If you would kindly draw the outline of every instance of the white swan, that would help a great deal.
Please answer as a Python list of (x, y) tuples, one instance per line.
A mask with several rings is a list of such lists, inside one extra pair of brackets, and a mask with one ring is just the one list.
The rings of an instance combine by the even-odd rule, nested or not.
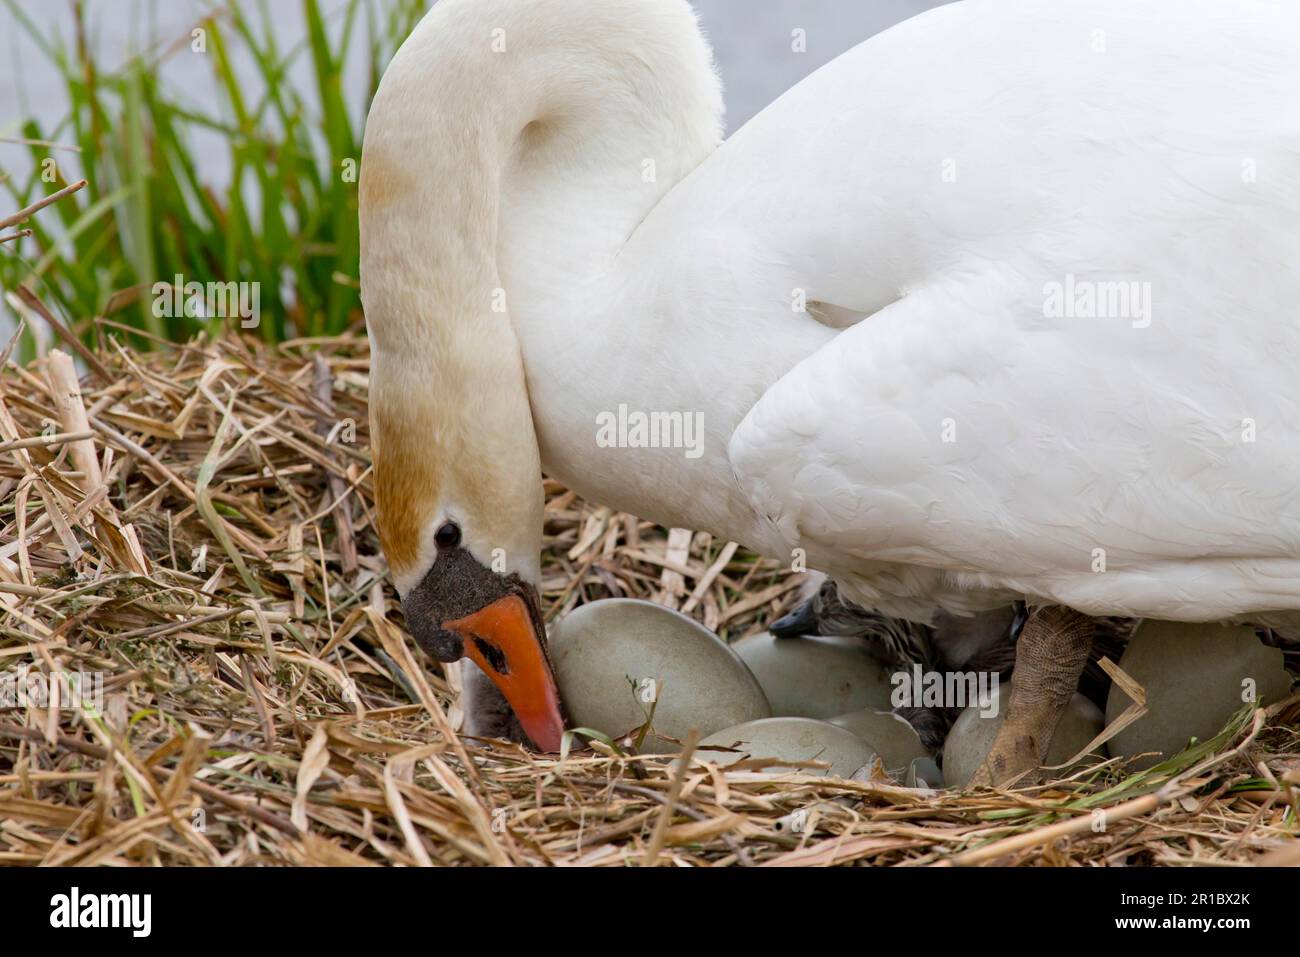
[[(862, 44), (804, 81), (719, 146), (720, 87), (691, 9), (683, 0), (440, 0), (393, 59), (368, 117), (361, 184), (362, 286), (372, 348), (371, 406), (380, 533), (414, 635), (441, 659), (468, 657), (490, 673), (539, 747), (557, 746), (561, 719), (534, 594), (542, 523), (541, 468), (593, 500), (669, 525), (708, 530), (780, 558), (798, 547), (855, 602), (912, 619), (991, 608), (1017, 597), (1050, 607), (1025, 629), (1011, 710), (993, 756), (994, 778), (1041, 745), (1088, 633), (1082, 612), (1199, 621), (1300, 610), (1300, 111), (1300, 6), (1280, 0), (970, 0), (923, 14)], [(597, 425), (620, 409), (701, 415), (701, 455), (681, 448), (602, 448)], [(1032, 657), (1055, 659), (1064, 676), (1042, 675)]]

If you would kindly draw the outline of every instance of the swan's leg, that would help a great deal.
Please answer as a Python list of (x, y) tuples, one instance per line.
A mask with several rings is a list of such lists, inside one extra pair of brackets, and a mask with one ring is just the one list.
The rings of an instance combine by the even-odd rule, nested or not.
[(1015, 666), (1007, 712), (989, 754), (970, 784), (1002, 786), (1017, 780), (1024, 784), (1042, 763), (1059, 719), (1077, 686), (1091, 649), (1095, 627), (1091, 618), (1059, 605), (1035, 610), (1026, 623), (1017, 642)]

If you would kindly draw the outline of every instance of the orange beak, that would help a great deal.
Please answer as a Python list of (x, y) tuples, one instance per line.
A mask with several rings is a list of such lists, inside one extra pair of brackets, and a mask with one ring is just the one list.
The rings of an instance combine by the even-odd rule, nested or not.
[(558, 691), (541, 637), (537, 633), (532, 614), (522, 598), (512, 593), (461, 619), (443, 622), (442, 627), (462, 636), (465, 653), (496, 685), (513, 709), (521, 725), (536, 747), (543, 751), (556, 752), (560, 750), (564, 724)]

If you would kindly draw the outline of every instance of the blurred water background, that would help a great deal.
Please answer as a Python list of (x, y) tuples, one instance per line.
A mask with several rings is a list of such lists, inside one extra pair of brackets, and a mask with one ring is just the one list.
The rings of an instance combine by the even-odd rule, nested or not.
[[(713, 47), (726, 87), (728, 130), (736, 129), (799, 80), (871, 35), (947, 0), (693, 0)], [(87, 6), (90, 39), (105, 67), (112, 70), (135, 52), (163, 49), (180, 38), (217, 5), (205, 0), (90, 0)], [(54, 64), (31, 48), (31, 42), (15, 22), (14, 10), (0, 3), (0, 136), (10, 136), (18, 118), (29, 115), (53, 117), (67, 110), (67, 101)], [(163, 66), (168, 82), (182, 89), (203, 109), (219, 103), (219, 93), (209, 65), (187, 51), (169, 57)], [(58, 0), (15, 0), (16, 7), (49, 35), (71, 37), (71, 3)], [(265, 0), (269, 23), (287, 46), (306, 32), (299, 0)], [(368, 82), (359, 63), (351, 63), (345, 89), (353, 108), (363, 109)], [(301, 85), (312, 82), (310, 65), (300, 60), (289, 76)], [(221, 175), (223, 152), (198, 157), (212, 175)], [(343, 3), (326, 4), (331, 28), (337, 30)], [(805, 30), (806, 52), (793, 51), (795, 30)]]

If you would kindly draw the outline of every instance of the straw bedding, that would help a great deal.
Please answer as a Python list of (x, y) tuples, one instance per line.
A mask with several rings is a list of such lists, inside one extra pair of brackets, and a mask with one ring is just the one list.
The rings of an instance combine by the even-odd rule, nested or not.
[[(0, 861), (13, 864), (549, 864), (642, 865), (1224, 864), (1300, 862), (1296, 815), (1300, 808), (1300, 695), (1264, 711), (1243, 711), (1220, 736), (1150, 771), (1130, 775), (1116, 763), (1026, 791), (935, 792), (819, 778), (795, 766), (764, 774), (755, 762), (726, 772), (697, 762), (679, 776), (665, 761), (600, 744), (557, 758), (457, 735), (456, 670), (427, 659), (407, 636), (377, 548), (367, 450), (367, 355), (364, 337), (291, 342), (275, 348), (233, 337), (137, 352), (123, 346), (112, 323), (98, 323), (99, 347), (73, 359), (55, 351), (25, 367), (6, 356), (0, 408), (0, 675), (60, 671), (102, 675), (102, 707), (0, 707)], [(730, 639), (752, 632), (789, 607), (801, 576), (706, 535), (664, 530), (588, 503), (549, 483), (543, 591), (548, 620), (600, 597), (632, 595), (676, 606)], [(28, 314), (44, 322), (38, 300), (23, 294)]]

